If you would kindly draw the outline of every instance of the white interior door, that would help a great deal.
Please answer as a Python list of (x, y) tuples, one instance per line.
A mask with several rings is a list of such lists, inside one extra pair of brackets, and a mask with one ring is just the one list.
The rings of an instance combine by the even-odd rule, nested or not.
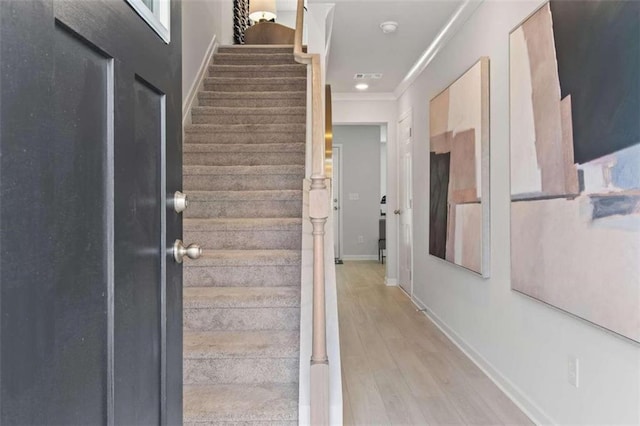
[(341, 178), (342, 169), (341, 152), (342, 145), (334, 145), (332, 153), (333, 159), (333, 179), (332, 183), (333, 195), (333, 214), (334, 236), (334, 255), (336, 259), (341, 259), (342, 237), (341, 215), (342, 217), (341, 202), (342, 185)]
[(410, 111), (399, 121), (399, 199), (399, 204), (394, 212), (399, 218), (398, 222), (399, 226), (398, 234), (399, 244), (398, 261), (399, 275), (399, 285), (411, 296), (413, 287), (412, 282), (412, 263), (413, 259), (412, 252), (412, 183), (412, 115)]

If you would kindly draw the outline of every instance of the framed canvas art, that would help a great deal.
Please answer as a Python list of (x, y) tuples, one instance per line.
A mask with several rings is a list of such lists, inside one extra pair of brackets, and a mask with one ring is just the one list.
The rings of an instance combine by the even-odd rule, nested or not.
[(511, 172), (511, 272), (512, 288), (640, 343), (640, 47), (640, 2), (599, 0), (558, 1), (550, 0), (510, 33), (510, 150)]
[(489, 58), (483, 57), (452, 84), (430, 101), (429, 112), (430, 122), (430, 207), (429, 254), (468, 269), (485, 277), (489, 276), (490, 259), (489, 254), (489, 220)]

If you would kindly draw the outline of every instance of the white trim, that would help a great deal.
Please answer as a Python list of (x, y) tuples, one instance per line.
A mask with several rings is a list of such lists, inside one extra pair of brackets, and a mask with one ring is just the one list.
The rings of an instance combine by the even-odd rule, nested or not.
[(137, 13), (165, 43), (170, 44), (170, 0), (154, 0), (154, 8), (158, 7), (158, 15), (154, 12), (150, 10), (148, 6), (141, 0), (126, 0), (129, 4)]
[[(338, 245), (339, 249), (338, 254), (338, 258), (342, 259), (342, 253), (344, 248), (343, 235), (343, 229), (344, 225), (343, 216), (343, 195), (342, 197), (343, 191), (343, 144), (332, 144), (334, 152), (337, 148), (340, 152), (339, 156), (339, 160), (337, 166), (339, 174), (338, 191), (339, 221), (339, 225), (338, 234), (339, 238)], [(335, 161), (333, 165), (334, 169), (336, 166)], [(333, 184), (333, 178), (332, 180), (332, 186)]]
[(397, 279), (393, 278), (385, 277), (385, 285), (391, 287), (396, 287), (398, 286), (398, 282)]
[(414, 295), (411, 300), (425, 315), (428, 319), (446, 335), (448, 339), (456, 345), (479, 369), (483, 371), (496, 386), (531, 420), (537, 425), (556, 424), (548, 415), (517, 386), (506, 377), (485, 358), (479, 352), (427, 306), (427, 305)]
[(335, 101), (395, 101), (399, 98), (393, 93), (389, 92), (356, 93), (344, 92), (337, 92), (332, 94), (332, 100)]
[(365, 261), (378, 260), (378, 256), (376, 255), (343, 255), (341, 260), (348, 261)]
[(188, 121), (192, 108), (196, 105), (197, 95), (202, 87), (204, 79), (208, 74), (208, 69), (212, 58), (218, 47), (217, 36), (214, 34), (208, 46), (195, 78), (182, 105), (183, 115), (183, 126), (189, 124)]
[[(409, 118), (411, 126), (410, 128), (411, 160), (411, 174), (408, 179), (413, 179), (413, 108), (410, 107), (399, 116), (396, 128), (397, 133), (396, 152), (396, 171), (397, 195), (396, 200), (397, 204), (396, 209), (403, 209), (401, 198), (400, 200), (401, 188), (401, 163), (404, 159), (400, 156), (402, 152), (401, 123)], [(413, 284), (414, 272), (414, 229), (413, 206), (411, 207), (411, 254), (410, 275), (411, 279), (409, 284), (411, 294), (407, 293), (411, 298), (414, 288)], [(402, 232), (401, 225), (401, 221), (398, 215), (396, 222), (396, 245), (397, 249), (396, 264), (396, 276), (401, 279), (400, 270), (401, 236)], [(409, 188), (411, 189), (410, 198), (413, 203), (413, 186), (411, 181)]]
[(437, 55), (443, 47), (458, 31), (462, 26), (470, 17), (484, 0), (465, 0), (458, 8), (450, 18), (418, 60), (412, 67), (404, 78), (398, 85), (392, 94), (398, 99), (415, 81)]

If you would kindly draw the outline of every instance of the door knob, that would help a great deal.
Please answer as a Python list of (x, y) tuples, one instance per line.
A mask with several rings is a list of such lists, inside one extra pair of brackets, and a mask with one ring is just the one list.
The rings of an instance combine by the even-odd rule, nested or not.
[(184, 211), (188, 206), (188, 200), (187, 195), (177, 190), (174, 194), (173, 203), (173, 207), (177, 213), (180, 213)]
[(185, 247), (181, 240), (176, 240), (173, 246), (173, 256), (176, 262), (180, 264), (182, 263), (185, 256), (191, 259), (198, 259), (202, 254), (202, 249), (199, 245), (193, 244)]
[(402, 212), (401, 211), (400, 209), (396, 209), (395, 211), (394, 209), (394, 214), (398, 215)]

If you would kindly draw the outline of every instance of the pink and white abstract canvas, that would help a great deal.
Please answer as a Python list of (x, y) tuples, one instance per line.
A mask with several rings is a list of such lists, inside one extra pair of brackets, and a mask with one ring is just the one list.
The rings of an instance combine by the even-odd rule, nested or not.
[(640, 343), (640, 77), (640, 22), (640, 2), (616, 2), (605, 0), (551, 1), (538, 10), (510, 34), (511, 246), (511, 270), (512, 288)]

